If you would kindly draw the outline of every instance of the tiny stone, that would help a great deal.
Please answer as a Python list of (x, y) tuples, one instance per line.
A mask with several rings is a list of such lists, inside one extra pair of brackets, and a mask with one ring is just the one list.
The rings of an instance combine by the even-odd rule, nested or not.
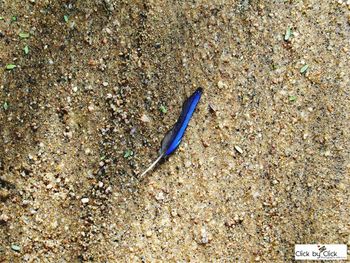
[(19, 252), (21, 250), (20, 246), (13, 244), (12, 246), (11, 244), (11, 249), (17, 252)]
[(186, 160), (184, 165), (185, 165), (186, 168), (188, 168), (192, 165), (191, 161), (187, 160)]
[(68, 131), (70, 132), (65, 132), (64, 134), (67, 138), (71, 139), (73, 136), (72, 131)]
[(108, 86), (108, 82), (104, 82), (101, 84), (105, 87), (107, 87)]
[(94, 109), (94, 107), (91, 103), (88, 107), (88, 109), (91, 113)]
[(176, 210), (177, 209), (172, 209), (171, 211), (171, 215), (174, 217), (176, 217), (178, 214)]
[(331, 152), (328, 150), (323, 154), (327, 157), (331, 156)]
[(203, 140), (202, 139), (202, 143), (204, 147), (209, 147), (210, 145), (207, 141)]
[(53, 229), (56, 229), (58, 227), (58, 223), (56, 219), (55, 222), (54, 220), (51, 224), (51, 228)]
[(220, 80), (219, 82), (218, 80), (217, 86), (218, 84), (218, 88), (222, 89), (223, 88), (227, 87), (227, 86), (224, 82)]
[(241, 154), (243, 153), (243, 151), (240, 147), (236, 145), (235, 147), (234, 145), (235, 150)]
[(90, 170), (87, 172), (87, 177), (90, 179), (94, 178), (93, 172)]
[(165, 196), (164, 198), (164, 193), (163, 192), (159, 192), (155, 197), (157, 201), (158, 200), (159, 201), (164, 200)]
[(0, 217), (0, 222), (3, 221), (3, 222), (7, 222), (9, 219), (9, 217), (5, 214), (1, 214)]
[(85, 204), (89, 202), (89, 198), (82, 198), (81, 201), (84, 205)]
[(208, 237), (206, 229), (204, 227), (202, 228), (201, 229), (201, 243), (203, 244), (207, 244), (209, 240), (208, 241)]
[(141, 121), (147, 123), (151, 121), (149, 117), (145, 114), (144, 113), (141, 117)]
[(73, 92), (77, 92), (78, 90), (77, 86), (75, 86), (72, 88)]

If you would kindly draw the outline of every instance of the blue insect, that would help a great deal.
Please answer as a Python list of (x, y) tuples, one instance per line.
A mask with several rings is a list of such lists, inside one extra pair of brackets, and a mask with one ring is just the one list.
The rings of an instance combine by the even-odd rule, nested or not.
[(193, 114), (202, 94), (203, 90), (202, 88), (198, 88), (183, 104), (181, 113), (177, 121), (173, 127), (167, 133), (164, 137), (162, 141), (161, 146), (159, 153), (159, 157), (138, 177), (141, 178), (149, 171), (162, 159), (167, 157), (173, 153), (178, 147), (181, 142), (189, 122)]

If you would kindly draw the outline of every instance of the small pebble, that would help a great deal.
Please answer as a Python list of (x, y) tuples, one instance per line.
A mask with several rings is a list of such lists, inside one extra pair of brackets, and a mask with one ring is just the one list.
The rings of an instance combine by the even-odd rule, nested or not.
[(201, 243), (203, 244), (207, 244), (209, 242), (207, 232), (205, 228), (203, 226), (201, 229)]
[(81, 201), (83, 204), (87, 204), (89, 202), (89, 198), (82, 198)]
[(160, 201), (165, 199), (164, 193), (162, 192), (160, 192), (155, 196), (156, 200)]
[(94, 107), (91, 103), (88, 107), (88, 109), (90, 112), (94, 111)]
[(151, 237), (152, 235), (152, 231), (148, 230), (146, 233), (146, 237)]
[(89, 155), (91, 153), (91, 149), (90, 148), (86, 148), (85, 150), (85, 154)]
[(141, 121), (147, 123), (149, 123), (151, 121), (149, 117), (145, 114), (144, 113), (141, 117)]
[(11, 244), (11, 249), (14, 251), (19, 252), (21, 250), (20, 246), (13, 244), (12, 246)]
[(227, 87), (227, 86), (224, 82), (220, 80), (220, 82), (219, 80), (217, 84), (219, 89), (221, 89)]
[(0, 223), (2, 221), (3, 222), (7, 222), (9, 220), (9, 216), (8, 216), (5, 214), (1, 214), (0, 217)]
[(190, 162), (192, 161), (186, 160), (184, 166), (185, 164), (186, 169), (187, 168), (191, 167), (192, 163)]
[(243, 151), (240, 147), (236, 145), (235, 147), (234, 145), (235, 150), (241, 154), (243, 153)]

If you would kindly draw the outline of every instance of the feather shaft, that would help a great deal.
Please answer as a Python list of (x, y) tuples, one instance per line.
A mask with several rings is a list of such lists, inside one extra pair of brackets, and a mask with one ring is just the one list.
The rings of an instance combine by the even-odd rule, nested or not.
[(162, 154), (146, 169), (139, 177), (139, 179), (142, 179), (146, 173), (153, 169), (156, 164), (164, 157), (164, 154)]

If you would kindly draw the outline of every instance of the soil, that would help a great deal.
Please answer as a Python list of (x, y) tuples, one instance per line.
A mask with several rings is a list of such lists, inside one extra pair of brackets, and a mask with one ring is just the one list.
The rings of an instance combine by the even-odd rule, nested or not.
[[(0, 262), (207, 262), (286, 262), (294, 260), (294, 244), (321, 243), (350, 244), (350, 205), (349, 104), (350, 1), (274, 1), (252, 0), (230, 1), (88, 0), (55, 1), (45, 0), (0, 0), (0, 136)], [(162, 138), (176, 121), (183, 102), (198, 87), (203, 87), (204, 93), (178, 150), (141, 181), (137, 177), (157, 156)]]

